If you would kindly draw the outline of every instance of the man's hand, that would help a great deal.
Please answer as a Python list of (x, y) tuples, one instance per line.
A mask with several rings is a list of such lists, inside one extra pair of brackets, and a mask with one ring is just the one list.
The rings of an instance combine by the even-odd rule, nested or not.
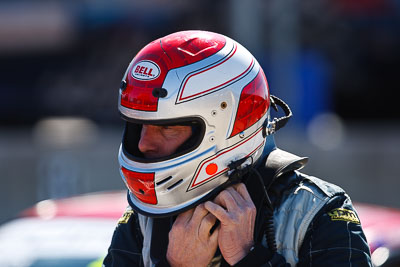
[(256, 208), (244, 184), (240, 183), (224, 190), (215, 198), (214, 202), (208, 201), (205, 204), (205, 208), (221, 222), (218, 237), (218, 245), (224, 258), (230, 265), (234, 265), (248, 254), (254, 243), (253, 237), (256, 212)]
[(169, 242), (167, 252), (167, 260), (171, 266), (207, 266), (212, 259), (216, 251), (218, 244), (218, 228), (210, 235), (210, 231), (216, 221), (216, 218), (204, 208), (204, 204), (200, 204), (195, 208), (187, 211), (179, 215), (175, 221), (169, 234)]

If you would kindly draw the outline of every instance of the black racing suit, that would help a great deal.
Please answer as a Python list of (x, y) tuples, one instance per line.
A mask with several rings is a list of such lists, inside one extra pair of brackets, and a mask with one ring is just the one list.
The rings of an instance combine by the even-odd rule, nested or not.
[[(371, 266), (370, 253), (368, 245), (360, 223), (349, 198), (343, 191), (328, 192), (329, 198), (310, 221), (302, 241), (296, 254), (296, 266)], [(307, 176), (302, 174), (296, 170), (304, 164), (305, 159), (286, 153), (280, 153), (278, 149), (275, 156), (270, 156), (262, 167), (257, 168), (263, 179), (275, 211), (278, 211), (289, 194), (296, 194), (298, 189), (302, 187), (304, 182), (313, 183), (320, 183), (318, 179), (310, 181)], [(128, 207), (128, 211), (119, 223), (114, 233), (108, 254), (104, 260), (104, 266), (144, 266), (142, 253), (143, 243), (143, 235), (138, 222), (138, 215)], [(247, 177), (244, 181), (248, 190), (257, 209), (254, 240), (255, 245), (249, 254), (234, 266), (291, 266), (281, 254), (268, 247), (265, 240), (272, 237), (265, 233), (265, 228), (269, 226), (266, 220), (263, 192), (259, 181), (254, 177)], [(152, 231), (151, 246), (149, 253), (153, 266), (169, 266), (165, 256), (168, 244), (168, 233), (174, 221), (174, 217), (154, 219)], [(217, 250), (212, 266), (229, 266)], [(322, 181), (320, 188), (330, 184)], [(286, 224), (291, 222), (275, 222), (275, 224)], [(277, 245), (285, 248), (285, 243)]]

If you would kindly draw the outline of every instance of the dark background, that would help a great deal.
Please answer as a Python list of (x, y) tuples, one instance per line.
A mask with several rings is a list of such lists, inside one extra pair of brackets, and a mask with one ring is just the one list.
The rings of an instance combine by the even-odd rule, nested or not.
[(340, 185), (357, 201), (400, 207), (399, 181), (400, 161), (400, 127), (398, 103), (400, 51), (400, 3), (394, 0), (277, 0), (219, 1), (151, 0), (145, 1), (119, 0), (115, 1), (97, 0), (74, 1), (50, 0), (25, 1), (21, 0), (2, 0), (0, 7), (0, 223), (13, 217), (23, 209), (40, 200), (69, 196), (94, 191), (122, 189), (124, 185), (119, 177), (117, 155), (123, 124), (118, 115), (117, 102), (119, 84), (126, 67), (137, 52), (150, 41), (179, 30), (195, 29), (215, 31), (234, 38), (250, 50), (263, 66), (272, 93), (284, 99), (293, 109), (294, 117), (287, 128), (278, 133), (276, 139), (279, 146), (294, 153), (310, 157), (310, 162), (304, 171)]

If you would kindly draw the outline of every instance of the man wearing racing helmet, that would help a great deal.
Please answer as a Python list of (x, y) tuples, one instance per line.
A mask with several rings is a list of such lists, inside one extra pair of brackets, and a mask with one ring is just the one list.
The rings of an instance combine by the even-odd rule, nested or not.
[[(339, 266), (371, 266), (369, 249), (358, 218), (349, 198), (341, 188), (314, 177), (298, 172), (308, 160), (276, 148), (273, 134), (286, 124), (291, 115), (289, 107), (280, 99), (270, 95), (266, 78), (259, 63), (243, 46), (223, 35), (202, 31), (183, 31), (166, 36), (148, 44), (132, 60), (122, 80), (119, 99), (119, 110), (126, 123), (119, 155), (120, 173), (128, 189), (129, 207), (119, 222), (103, 266), (217, 266), (221, 265), (250, 266), (320, 265)], [(276, 109), (279, 105), (286, 115), (279, 119), (270, 120), (270, 107)]]

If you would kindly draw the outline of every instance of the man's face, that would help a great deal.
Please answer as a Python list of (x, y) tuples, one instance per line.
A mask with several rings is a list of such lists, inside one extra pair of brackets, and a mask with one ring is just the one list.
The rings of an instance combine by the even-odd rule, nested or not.
[(189, 139), (192, 134), (192, 128), (189, 126), (165, 126), (147, 125), (143, 125), (139, 142), (138, 146), (139, 150), (143, 153), (146, 158), (156, 158), (168, 156), (174, 153), (177, 149), (180, 146)]

